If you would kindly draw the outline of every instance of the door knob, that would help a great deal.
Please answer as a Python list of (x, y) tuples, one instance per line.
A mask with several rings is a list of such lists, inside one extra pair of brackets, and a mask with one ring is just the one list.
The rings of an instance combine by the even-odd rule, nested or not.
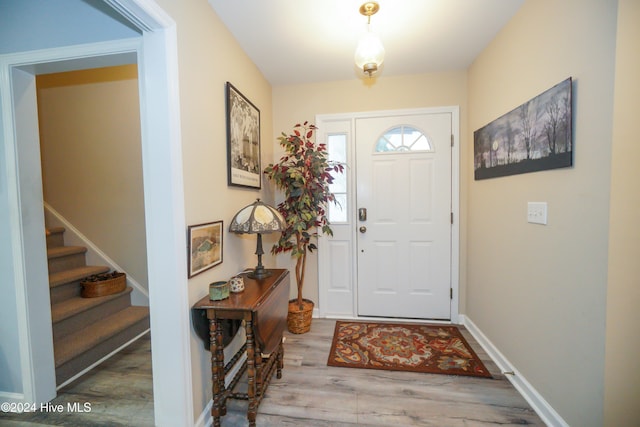
[(361, 226), (359, 229), (360, 232), (362, 233), (366, 233), (367, 229), (366, 226)]

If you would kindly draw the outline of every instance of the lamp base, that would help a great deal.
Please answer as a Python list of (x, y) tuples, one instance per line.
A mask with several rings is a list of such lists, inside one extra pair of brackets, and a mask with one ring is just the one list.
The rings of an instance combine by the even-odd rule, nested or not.
[(247, 274), (247, 277), (254, 279), (263, 279), (272, 275), (273, 274), (271, 271), (267, 270), (262, 266), (261, 265), (257, 267), (252, 271)]
[(271, 275), (272, 273), (265, 269), (262, 263), (262, 256), (264, 253), (262, 243), (262, 234), (257, 232), (257, 248), (255, 253), (258, 257), (258, 263), (254, 270), (248, 274), (248, 277), (254, 279), (262, 279), (267, 277)]

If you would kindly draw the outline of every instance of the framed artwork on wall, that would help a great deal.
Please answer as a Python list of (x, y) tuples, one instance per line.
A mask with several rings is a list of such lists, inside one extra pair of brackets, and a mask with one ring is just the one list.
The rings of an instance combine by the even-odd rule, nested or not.
[(228, 185), (247, 187), (261, 189), (261, 172), (260, 157), (261, 153), (260, 138), (260, 110), (229, 82), (226, 82), (226, 115), (228, 170)]
[(572, 132), (572, 79), (570, 77), (474, 132), (474, 174), (476, 180), (568, 167), (572, 166), (573, 155)]
[(217, 221), (213, 222), (189, 226), (188, 229), (188, 277), (190, 278), (217, 265), (222, 263), (223, 257), (223, 221)]

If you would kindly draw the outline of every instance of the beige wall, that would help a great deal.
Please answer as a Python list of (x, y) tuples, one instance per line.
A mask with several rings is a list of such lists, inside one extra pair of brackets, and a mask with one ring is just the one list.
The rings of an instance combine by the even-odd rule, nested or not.
[(140, 128), (137, 69), (135, 65), (124, 66), (37, 76), (39, 119), (42, 159), (44, 199), (82, 233), (118, 264), (135, 280), (147, 288), (147, 273), (145, 227), (141, 159)]
[[(159, 4), (177, 23), (180, 108), (186, 223), (190, 225), (223, 220), (223, 263), (192, 278), (188, 281), (190, 306), (208, 293), (208, 283), (223, 280), (243, 269), (257, 265), (255, 236), (236, 236), (226, 231), (232, 217), (240, 208), (253, 202), (258, 196), (271, 203), (274, 194), (263, 185), (263, 190), (227, 186), (227, 147), (225, 117), (225, 84), (228, 80), (261, 111), (262, 164), (273, 159), (273, 140), (271, 87), (237, 44), (205, 0), (191, 0), (178, 3), (166, 0)], [(54, 87), (43, 92), (44, 96), (53, 98), (53, 91), (62, 92), (56, 97), (58, 104), (47, 110), (46, 128), (62, 129), (69, 127), (59, 119), (62, 111), (69, 112), (74, 121), (82, 124), (76, 136), (60, 132), (57, 143), (66, 144), (63, 148), (43, 147), (47, 159), (45, 173), (53, 177), (56, 188), (73, 184), (74, 192), (57, 191), (53, 200), (64, 199), (64, 206), (74, 207), (70, 218), (90, 227), (98, 216), (110, 222), (97, 230), (106, 231), (107, 238), (124, 243), (128, 250), (141, 249), (146, 284), (146, 258), (144, 232), (144, 213), (140, 148), (138, 91), (134, 67), (123, 69), (134, 73), (132, 82), (120, 76), (120, 70), (111, 69), (103, 73), (90, 71), (106, 81), (89, 90), (84, 73), (74, 73), (66, 77), (39, 76)], [(191, 331), (191, 347), (194, 408), (194, 421), (200, 415), (211, 398), (210, 369), (210, 354), (205, 351), (199, 338)], [(70, 177), (68, 167), (57, 161), (70, 156), (79, 169), (92, 167), (91, 179), (78, 179), (76, 174)], [(78, 151), (76, 144), (81, 141), (91, 141), (92, 145), (86, 151)], [(90, 157), (108, 166), (96, 171), (88, 161)], [(101, 126), (98, 118), (114, 120), (119, 127)], [(80, 193), (92, 198), (95, 208), (88, 210)], [(274, 266), (275, 262), (268, 253), (263, 260), (267, 267)], [(127, 199), (108, 208), (116, 196)], [(84, 117), (95, 109), (96, 117), (91, 121)], [(274, 242), (272, 236), (265, 236), (265, 245), (269, 246)], [(100, 102), (88, 90), (101, 92)], [(128, 261), (114, 258), (124, 268)], [(96, 237), (95, 241), (101, 249), (104, 241)], [(45, 185), (45, 194), (53, 192)], [(133, 130), (137, 132), (133, 135), (125, 135)], [(130, 210), (122, 210), (123, 203)], [(86, 235), (94, 239), (94, 232)], [(128, 221), (124, 226), (117, 221), (123, 221)], [(52, 203), (57, 210), (59, 203)], [(67, 208), (61, 212), (67, 216)]]
[[(468, 144), (466, 136), (467, 98), (466, 75), (464, 71), (447, 73), (412, 75), (396, 77), (382, 77), (372, 80), (354, 80), (300, 85), (278, 86), (273, 89), (274, 132), (273, 141), (283, 132), (290, 133), (294, 124), (307, 120), (314, 123), (316, 115), (427, 107), (460, 106), (460, 131), (462, 148)], [(303, 295), (318, 303), (317, 258), (315, 252), (308, 260)], [(293, 266), (289, 254), (279, 255), (278, 263), (286, 267)], [(460, 181), (462, 195), (466, 190), (465, 185), (467, 171), (462, 168)], [(461, 271), (461, 294), (464, 294), (464, 271)], [(467, 162), (464, 152), (468, 151), (463, 148), (461, 152), (461, 165)], [(466, 230), (462, 221), (461, 226), (461, 240), (463, 242)], [(465, 249), (461, 246), (461, 266), (464, 261)], [(465, 201), (461, 199), (461, 215), (466, 209)], [(280, 157), (281, 152), (277, 151), (275, 156)], [(295, 289), (291, 289), (294, 296)]]
[[(614, 63), (617, 12), (615, 2), (529, 0), (476, 60), (469, 70), (469, 140), (472, 132), (570, 76), (574, 78), (574, 166), (570, 168), (478, 181), (469, 174), (468, 191), (468, 256), (466, 313), (512, 363), (571, 426), (597, 426), (603, 423), (603, 387), (605, 340), (605, 308), (607, 292), (607, 260)], [(549, 211), (548, 226), (526, 223), (527, 201), (547, 201)], [(472, 146), (468, 145), (466, 169), (472, 170)]]
[[(208, 283), (226, 279), (242, 269), (256, 266), (255, 236), (238, 237), (226, 231), (233, 216), (240, 208), (253, 202), (259, 196), (271, 202), (269, 192), (227, 186), (227, 158), (225, 118), (225, 82), (229, 81), (261, 111), (262, 165), (273, 157), (271, 87), (256, 67), (243, 52), (206, 0), (190, 0), (186, 1), (158, 0), (159, 4), (176, 23), (177, 30), (181, 127), (186, 221), (189, 225), (221, 220), (225, 223), (223, 263), (189, 280), (189, 300), (191, 305), (208, 293)], [(205, 351), (201, 342), (192, 331), (191, 350), (193, 377), (194, 417), (198, 418), (211, 397), (210, 368), (210, 354)], [(270, 256), (266, 255), (263, 261), (267, 267), (274, 266)], [(265, 236), (265, 247), (274, 242)]]
[(604, 426), (629, 426), (637, 424), (640, 417), (640, 369), (635, 368), (635, 362), (629, 363), (640, 354), (640, 339), (637, 332), (640, 321), (640, 262), (640, 225), (638, 221), (640, 209), (640, 192), (637, 187), (640, 182), (640, 169), (637, 164), (640, 157), (640, 147), (638, 143), (637, 118), (640, 107), (640, 86), (637, 81), (640, 74), (640, 52), (638, 46), (640, 39), (640, 3), (635, 0), (620, 0), (618, 7), (618, 27), (616, 53), (616, 73), (613, 130), (612, 166), (610, 213), (609, 260), (606, 329)]
[[(461, 313), (468, 315), (570, 425), (624, 425), (624, 421), (637, 419), (638, 376), (624, 359), (624, 354), (638, 354), (638, 343), (628, 340), (638, 322), (637, 255), (638, 227), (632, 212), (638, 212), (637, 176), (631, 112), (637, 112), (637, 29), (638, 7), (630, 0), (621, 0), (614, 117), (611, 111), (614, 103), (614, 66), (616, 10), (611, 2), (530, 0), (467, 71), (379, 78), (374, 82), (348, 81), (289, 86), (271, 88), (225, 28), (205, 0), (157, 0), (161, 7), (176, 21), (178, 38), (180, 107), (187, 224), (224, 220), (225, 230), (235, 212), (259, 196), (273, 202), (271, 184), (263, 182), (262, 191), (227, 186), (224, 82), (230, 81), (261, 110), (262, 166), (274, 159), (276, 137), (297, 122), (314, 119), (319, 114), (458, 105), (461, 113)], [(575, 167), (571, 168), (474, 182), (472, 132), (569, 76), (574, 78)], [(208, 283), (225, 278), (247, 266), (255, 266), (255, 239), (224, 233), (224, 263), (189, 280), (190, 305), (206, 294)], [(209, 355), (192, 332), (191, 344), (194, 418), (199, 416), (211, 397)], [(549, 202), (549, 226), (537, 226), (526, 223), (526, 201)], [(314, 258), (309, 267), (305, 296), (317, 301), (317, 265)], [(48, 159), (66, 154), (43, 147)], [(287, 266), (288, 255), (276, 261)], [(267, 267), (277, 262), (266, 255)], [(123, 120), (130, 120), (137, 111), (131, 111)], [(139, 137), (131, 147), (139, 149)], [(266, 238), (265, 248), (274, 241)]]

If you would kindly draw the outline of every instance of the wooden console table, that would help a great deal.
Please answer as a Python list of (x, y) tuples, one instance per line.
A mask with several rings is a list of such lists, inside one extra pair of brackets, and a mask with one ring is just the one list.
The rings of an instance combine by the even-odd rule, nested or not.
[[(283, 359), (283, 333), (286, 328), (290, 282), (288, 269), (269, 270), (273, 274), (263, 279), (250, 279), (243, 273), (245, 289), (242, 293), (231, 293), (229, 298), (219, 301), (211, 301), (207, 295), (192, 307), (196, 310), (205, 310), (209, 325), (213, 400), (212, 415), (214, 419), (214, 427), (220, 427), (220, 417), (226, 415), (226, 399), (231, 398), (248, 400), (248, 414), (249, 426), (254, 426), (258, 407), (275, 369), (278, 378), (282, 377)], [(223, 350), (223, 332), (222, 319), (239, 319), (245, 321), (246, 337), (246, 344), (225, 366)], [(242, 367), (234, 377), (228, 387), (225, 386), (225, 375), (246, 350), (247, 358)], [(245, 371), (247, 371), (248, 385), (248, 393), (237, 393), (232, 391)]]

